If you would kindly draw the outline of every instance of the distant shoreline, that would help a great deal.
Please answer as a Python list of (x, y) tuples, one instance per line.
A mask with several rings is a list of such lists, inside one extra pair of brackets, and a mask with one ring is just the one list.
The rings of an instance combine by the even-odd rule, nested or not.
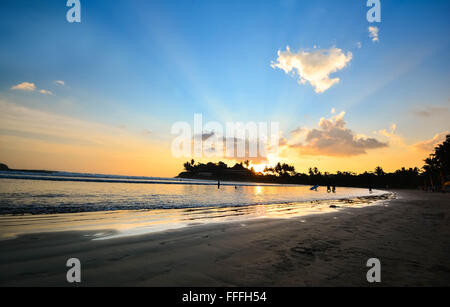
[[(39, 176), (35, 175), (19, 175), (9, 175), (0, 173), (0, 179), (31, 180), (57, 181), (76, 182), (85, 182), (108, 183), (146, 184), (167, 184), (190, 185), (206, 185), (215, 186), (219, 183), (217, 180), (194, 178), (180, 178), (176, 177), (172, 178), (152, 177), (131, 177), (115, 175), (97, 175), (100, 176), (106, 176), (104, 177), (95, 177), (95, 175), (89, 174), (77, 174), (78, 176), (69, 176), (62, 172), (52, 172), (42, 173), (38, 171), (35, 171), (36, 174), (47, 174), (56, 175), (60, 174), (62, 177)], [(264, 184), (264, 186), (278, 186), (282, 185), (299, 186), (304, 186), (302, 185), (254, 182), (252, 181), (241, 181), (233, 183), (225, 181), (221, 182), (221, 186), (252, 186)], [(147, 178), (143, 180), (135, 179), (132, 178)], [(203, 181), (205, 182), (198, 182), (194, 180)]]

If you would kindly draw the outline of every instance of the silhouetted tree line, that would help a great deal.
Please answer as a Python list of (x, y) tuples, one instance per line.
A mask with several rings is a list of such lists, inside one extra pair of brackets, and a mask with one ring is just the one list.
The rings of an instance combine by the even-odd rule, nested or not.
[(9, 168), (6, 164), (0, 163), (0, 171), (9, 171)]
[(445, 188), (445, 184), (449, 190), (450, 186), (450, 135), (446, 135), (446, 140), (435, 148), (435, 152), (429, 156), (430, 157), (425, 160), (425, 164), (423, 168), (424, 171), (422, 175), (423, 183), (424, 188), (431, 188), (434, 190), (441, 190)]
[(449, 180), (448, 175), (450, 175), (450, 135), (448, 135), (445, 142), (437, 147), (434, 153), (426, 160), (423, 168), (402, 168), (394, 172), (390, 173), (385, 172), (380, 166), (373, 171), (369, 171), (359, 174), (352, 172), (338, 172), (333, 174), (326, 172), (321, 172), (317, 167), (309, 168), (308, 173), (297, 173), (294, 166), (279, 163), (274, 167), (266, 167), (263, 173), (257, 173), (254, 169), (250, 167), (250, 161), (241, 162), (229, 167), (225, 162), (214, 163), (210, 162), (206, 164), (201, 163), (197, 163), (193, 160), (184, 164), (185, 172), (180, 173), (178, 177), (183, 178), (188, 178), (222, 180), (249, 181), (269, 183), (299, 184), (310, 185), (322, 185), (320, 186), (332, 185), (350, 187), (393, 188), (410, 188), (427, 187), (436, 190), (440, 190), (445, 182)]

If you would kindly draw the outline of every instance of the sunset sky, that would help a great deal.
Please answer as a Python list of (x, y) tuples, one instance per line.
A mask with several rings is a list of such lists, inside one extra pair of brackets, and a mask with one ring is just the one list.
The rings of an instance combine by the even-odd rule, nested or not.
[(389, 172), (401, 167), (420, 167), (435, 145), (443, 141), (450, 128), (450, 1), (382, 0), (382, 23), (368, 23), (366, 0), (299, 0), (261, 1), (251, 0), (121, 1), (82, 0), (82, 23), (67, 23), (65, 1), (43, 0), (1, 0), (0, 7), (0, 160), (11, 168), (60, 170), (81, 172), (155, 176), (175, 176), (181, 171), (184, 158), (173, 158), (171, 126), (178, 121), (193, 123), (194, 113), (202, 114), (205, 121), (230, 122), (280, 122), (282, 142), (279, 154), (268, 163), (286, 162), (294, 165), (299, 173), (316, 166), (323, 171), (356, 171), (372, 170), (379, 165)]

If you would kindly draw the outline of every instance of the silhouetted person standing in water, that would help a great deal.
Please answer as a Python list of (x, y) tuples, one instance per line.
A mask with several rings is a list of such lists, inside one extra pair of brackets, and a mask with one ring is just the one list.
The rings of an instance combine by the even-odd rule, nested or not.
[(372, 194), (372, 191), (373, 187), (371, 178), (369, 177), (368, 183), (369, 193)]
[(333, 184), (332, 189), (332, 193), (336, 193), (336, 185)]
[(330, 193), (331, 193), (331, 187), (328, 183), (327, 188), (327, 192)]
[(218, 180), (218, 189), (220, 189), (220, 180)]

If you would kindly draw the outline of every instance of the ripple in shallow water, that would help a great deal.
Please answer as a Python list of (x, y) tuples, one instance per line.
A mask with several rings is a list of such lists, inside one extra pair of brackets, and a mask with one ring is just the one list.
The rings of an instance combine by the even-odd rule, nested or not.
[[(266, 218), (276, 218), (281, 219), (325, 213), (336, 212), (349, 208), (359, 208), (374, 204), (378, 204), (382, 201), (392, 198), (392, 193), (381, 196), (364, 197), (345, 200), (331, 200), (313, 201), (298, 203), (262, 205), (257, 205), (241, 207), (210, 207), (183, 209), (166, 209), (96, 212), (48, 215), (0, 216), (0, 239), (9, 239), (26, 234), (71, 231), (92, 231), (98, 233), (91, 239), (106, 239), (157, 232), (168, 230), (214, 223), (222, 223), (244, 221), (251, 219)], [(305, 223), (308, 221), (304, 219), (299, 222)]]
[[(187, 183), (181, 184), (156, 184), (88, 182), (9, 179), (0, 179), (0, 214), (49, 214), (124, 210), (177, 209), (211, 207), (235, 207), (255, 205), (284, 204), (314, 200), (341, 199), (368, 196), (368, 189), (338, 188), (337, 193), (329, 193), (323, 188), (316, 192), (305, 186), (285, 185), (264, 185), (236, 186), (243, 183), (223, 183), (220, 189), (213, 185), (203, 185)], [(381, 195), (386, 192), (374, 191), (373, 195)]]

